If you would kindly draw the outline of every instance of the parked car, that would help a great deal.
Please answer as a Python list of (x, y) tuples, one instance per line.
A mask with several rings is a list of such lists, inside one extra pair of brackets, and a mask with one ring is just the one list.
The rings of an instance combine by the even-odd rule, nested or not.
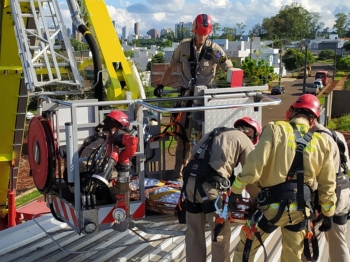
[(324, 86), (323, 87), (322, 79), (318, 79), (314, 81), (314, 84), (318, 85), (319, 89), (322, 90)]
[(273, 86), (271, 90), (271, 95), (280, 94), (284, 94), (285, 92), (285, 90), (284, 86), (278, 85), (274, 86)]
[(320, 90), (319, 86), (317, 84), (313, 84), (313, 83), (311, 84), (306, 84), (305, 93), (310, 93), (315, 95), (319, 95), (318, 94)]

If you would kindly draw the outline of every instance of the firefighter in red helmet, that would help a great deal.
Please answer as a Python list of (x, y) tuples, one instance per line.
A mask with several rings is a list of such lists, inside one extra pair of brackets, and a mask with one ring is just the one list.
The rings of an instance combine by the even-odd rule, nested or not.
[(234, 124), (234, 126), (235, 128), (240, 127), (251, 127), (250, 129), (246, 128), (243, 131), (252, 141), (254, 145), (256, 145), (259, 139), (262, 129), (260, 124), (254, 119), (250, 117), (245, 117), (238, 119)]
[(103, 124), (98, 125), (96, 129), (101, 128), (102, 128), (104, 132), (109, 132), (112, 134), (121, 129), (127, 130), (128, 129), (130, 124), (128, 116), (123, 112), (119, 110), (112, 110), (106, 117), (103, 122)]
[[(180, 96), (193, 96), (195, 86), (206, 86), (209, 88), (213, 87), (213, 82), (217, 66), (218, 66), (224, 71), (234, 66), (231, 61), (219, 45), (209, 40), (209, 36), (212, 32), (213, 25), (212, 18), (207, 14), (199, 14), (194, 20), (192, 29), (193, 37), (189, 38), (183, 39), (175, 50), (167, 68), (164, 73), (158, 85), (154, 90), (155, 97), (162, 97), (163, 89), (165, 85), (167, 85), (174, 68), (179, 68), (181, 73), (181, 78), (179, 86)], [(181, 171), (184, 163), (188, 157), (189, 153), (184, 143), (177, 143), (176, 155), (174, 171), (174, 179), (182, 180)], [(181, 113), (178, 122), (186, 130), (186, 134), (181, 134), (190, 137), (192, 129), (195, 125), (195, 121), (190, 117), (190, 113)], [(185, 100), (187, 101), (177, 103), (175, 107), (189, 107), (193, 105), (193, 100)]]
[[(280, 227), (282, 236), (282, 247), (281, 262), (288, 262), (300, 261), (302, 252), (312, 260), (317, 260), (313, 255), (318, 254), (316, 250), (311, 250), (305, 243), (317, 241), (312, 236), (312, 206), (313, 192), (312, 187), (317, 180), (321, 212), (319, 216), (320, 224), (319, 230), (325, 232), (331, 229), (336, 200), (335, 190), (336, 184), (331, 143), (319, 133), (314, 133), (311, 128), (316, 118), (320, 116), (320, 103), (316, 96), (305, 94), (297, 99), (286, 113), (287, 121), (281, 121), (271, 122), (266, 125), (254, 150), (248, 156), (241, 172), (236, 178), (231, 188), (232, 192), (228, 204), (231, 211), (237, 210), (237, 204), (240, 199), (243, 188), (248, 184), (258, 184), (260, 189), (257, 198), (258, 208), (247, 221), (246, 225), (242, 227), (240, 234), (241, 239), (235, 249), (233, 262), (252, 261), (258, 249), (270, 234)], [(317, 245), (309, 245), (313, 248)]]
[[(225, 220), (222, 224), (218, 222), (218, 215), (215, 209), (214, 203), (219, 194), (227, 191), (234, 178), (234, 169), (239, 163), (244, 166), (246, 157), (254, 148), (253, 143), (257, 142), (259, 138), (261, 130), (261, 126), (256, 120), (249, 117), (243, 117), (234, 123), (234, 128), (216, 128), (211, 132), (205, 135), (192, 150), (192, 158), (183, 170), (184, 184), (184, 191), (187, 198), (186, 222), (187, 228), (185, 240), (186, 246), (186, 261), (205, 262), (207, 257), (205, 231), (206, 223), (208, 223), (212, 233), (211, 237), (212, 241), (211, 245), (212, 261), (230, 262), (230, 239), (231, 233), (229, 220)], [(247, 192), (251, 192), (247, 187)]]

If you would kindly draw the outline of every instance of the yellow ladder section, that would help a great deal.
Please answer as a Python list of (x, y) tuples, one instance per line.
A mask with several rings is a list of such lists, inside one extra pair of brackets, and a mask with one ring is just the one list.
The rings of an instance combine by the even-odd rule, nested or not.
[[(0, 4), (1, 8), (1, 22), (0, 59), (0, 118), (1, 122), (0, 135), (1, 139), (0, 148), (0, 217), (3, 218), (8, 212), (8, 200), (7, 198), (9, 187), (16, 188), (16, 181), (21, 150), (24, 123), (27, 104), (27, 93), (20, 94), (22, 67), (20, 58), (18, 54), (18, 48), (14, 32), (13, 21), (11, 14), (10, 0), (2, 0)], [(23, 101), (24, 105), (19, 105), (19, 101)], [(17, 145), (14, 143), (16, 139)], [(22, 81), (22, 87), (24, 86)]]

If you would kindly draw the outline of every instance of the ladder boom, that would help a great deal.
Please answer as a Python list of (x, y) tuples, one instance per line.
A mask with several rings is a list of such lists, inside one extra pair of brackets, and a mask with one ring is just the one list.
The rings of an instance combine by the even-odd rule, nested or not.
[[(19, 49), (19, 54), (22, 62), (23, 70), (28, 90), (35, 91), (35, 88), (51, 85), (66, 85), (75, 86), (79, 89), (83, 88), (83, 80), (77, 66), (73, 51), (60, 10), (58, 5), (57, 0), (12, 0), (11, 5), (15, 27), (15, 33)], [(34, 28), (26, 29), (26, 18), (32, 18), (34, 22)], [(29, 4), (30, 9), (24, 9), (20, 7), (24, 3)], [(46, 72), (44, 77), (36, 71)]]

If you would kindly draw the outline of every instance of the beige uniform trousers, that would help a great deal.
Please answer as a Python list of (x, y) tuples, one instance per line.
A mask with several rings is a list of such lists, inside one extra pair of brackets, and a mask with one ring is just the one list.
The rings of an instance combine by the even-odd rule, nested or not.
[[(303, 243), (305, 235), (305, 230), (297, 232), (293, 232), (284, 228), (284, 226), (298, 224), (300, 222), (304, 220), (303, 212), (295, 210), (291, 210), (290, 214), (292, 221), (290, 225), (287, 210), (283, 213), (280, 219), (275, 225), (281, 227), (282, 239), (282, 247), (281, 262), (296, 262), (301, 261), (301, 255), (303, 251)], [(241, 229), (240, 236), (240, 240), (235, 249), (234, 253), (233, 262), (242, 262), (243, 256), (244, 247), (246, 240), (246, 232)], [(249, 262), (253, 262), (255, 255), (259, 248), (260, 244), (253, 234), (252, 238), (253, 242), (249, 256)], [(278, 209), (268, 208), (261, 207), (264, 212), (264, 216), (269, 220), (273, 218), (277, 213)], [(269, 235), (260, 229), (258, 229), (264, 242)]]
[[(350, 261), (350, 256), (347, 239), (348, 229), (348, 222), (344, 225), (340, 225), (333, 223), (331, 230), (325, 233), (325, 236), (329, 246), (329, 258), (330, 262)], [(337, 215), (343, 215), (348, 213), (350, 208), (350, 189), (343, 189), (341, 192), (339, 201), (336, 208), (335, 213)], [(316, 231), (317, 238), (320, 244), (323, 234), (324, 233), (317, 230)], [(307, 261), (303, 254), (302, 257), (302, 261), (305, 262)], [(322, 255), (323, 251), (324, 250), (320, 250), (320, 256)], [(322, 261), (322, 257), (320, 257)], [(318, 229), (318, 227), (315, 228)]]
[[(333, 223), (331, 230), (325, 233), (326, 239), (329, 245), (329, 254), (331, 262), (346, 261), (350, 261), (350, 257), (349, 250), (347, 244), (346, 238), (347, 234), (347, 223), (344, 225), (340, 225)], [(340, 198), (335, 211), (335, 215), (343, 215), (348, 213), (350, 209), (350, 188), (341, 190)]]
[[(206, 262), (207, 256), (205, 228), (207, 222), (212, 233), (214, 229), (216, 213), (214, 212), (206, 214), (202, 213), (195, 214), (187, 212), (186, 215), (186, 219), (187, 229), (185, 238), (186, 248), (186, 262)], [(226, 220), (222, 229), (217, 238), (217, 242), (211, 242), (212, 262), (230, 262), (230, 238), (231, 236), (229, 220)], [(203, 188), (209, 200), (213, 200), (217, 198), (219, 191), (207, 182), (203, 183)], [(186, 195), (189, 201), (193, 202), (195, 180), (193, 178), (189, 178), (186, 188)], [(196, 200), (201, 203), (202, 199), (197, 190), (196, 196)], [(213, 238), (213, 232), (211, 236)]]

